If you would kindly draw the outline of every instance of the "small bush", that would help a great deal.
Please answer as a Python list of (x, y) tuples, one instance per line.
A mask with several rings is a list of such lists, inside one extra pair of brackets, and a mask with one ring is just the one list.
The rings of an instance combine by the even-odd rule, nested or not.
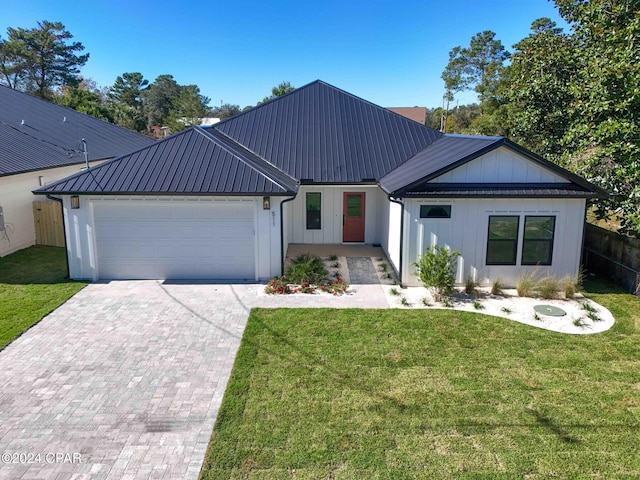
[(329, 255), (328, 260), (330, 261), (334, 261), (338, 260), (338, 256), (334, 254), (330, 254), (332, 255)]
[(599, 322), (603, 320), (598, 316), (596, 312), (592, 311), (590, 312), (588, 312), (587, 317), (593, 321), (595, 322)]
[(400, 294), (399, 290), (396, 288), (394, 287), (389, 290), (389, 293), (394, 296), (399, 296)]
[(333, 296), (345, 294), (349, 287), (348, 283), (344, 282), (342, 278), (338, 276), (335, 281), (330, 282), (320, 286), (319, 288), (323, 291), (335, 295)]
[(584, 280), (584, 274), (582, 268), (581, 268), (576, 276), (565, 276), (560, 282), (564, 291), (565, 297), (569, 299), (574, 297), (581, 287)]
[(460, 256), (460, 252), (448, 250), (447, 248), (436, 245), (426, 249), (424, 253), (414, 265), (417, 269), (417, 275), (425, 287), (433, 290), (435, 299), (442, 298), (450, 296), (453, 293), (455, 281), (454, 272), (458, 256)]
[(516, 284), (516, 288), (517, 292), (520, 297), (530, 297), (534, 295), (536, 288), (537, 283), (536, 276), (535, 272), (523, 272), (518, 278)]
[(535, 286), (535, 290), (541, 297), (545, 299), (549, 299), (556, 298), (560, 289), (560, 283), (555, 277), (551, 276), (547, 276), (539, 280)]
[(501, 310), (503, 313), (508, 314), (512, 313), (512, 310), (506, 307), (502, 307)]
[(381, 263), (380, 265), (380, 269), (384, 272), (386, 272), (388, 268), (388, 265), (385, 263)]
[(586, 311), (591, 313), (595, 313), (596, 311), (596, 310), (589, 302), (585, 302), (583, 303), (582, 304), (582, 309)]
[(476, 310), (479, 310), (484, 309), (483, 304), (482, 306), (481, 302), (476, 300), (476, 301), (473, 302), (473, 305)]
[(497, 277), (493, 282), (491, 288), (491, 294), (494, 295), (503, 296), (504, 294), (503, 290), (505, 287), (504, 283), (501, 277)]
[(265, 287), (265, 293), (270, 294), (289, 294), (294, 293), (284, 276), (279, 277), (275, 277), (269, 281)]
[(443, 301), (442, 302), (445, 307), (449, 308), (453, 308), (455, 306), (449, 297), (444, 297)]
[(333, 268), (339, 268), (340, 266), (339, 262), (335, 262), (330, 266)]
[(403, 306), (407, 307), (411, 306), (410, 302), (408, 301), (406, 297), (402, 296), (404, 297), (401, 297), (400, 301)]
[(318, 285), (324, 282), (328, 273), (324, 266), (324, 263), (320, 257), (309, 253), (304, 253), (291, 260), (292, 265), (287, 272), (286, 276), (291, 283), (301, 284), (305, 282)]
[(576, 318), (573, 320), (573, 324), (574, 326), (583, 328), (584, 327), (589, 327), (589, 326), (585, 321), (584, 319), (580, 317), (581, 318)]
[(421, 300), (422, 304), (426, 307), (430, 307), (431, 305), (431, 304), (426, 297), (423, 297)]

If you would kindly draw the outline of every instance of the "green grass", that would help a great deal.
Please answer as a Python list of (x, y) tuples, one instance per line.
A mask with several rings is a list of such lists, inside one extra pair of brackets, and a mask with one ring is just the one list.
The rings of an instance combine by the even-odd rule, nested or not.
[(64, 248), (36, 246), (16, 252), (0, 259), (0, 349), (5, 347), (17, 337), (84, 287), (84, 283), (70, 281), (65, 278), (67, 274)]
[(252, 310), (213, 434), (201, 476), (206, 479), (247, 478), (273, 479), (292, 478), (380, 479), (407, 478), (639, 478), (640, 460), (636, 447), (640, 441), (640, 299), (592, 281), (586, 289), (592, 299), (608, 307), (618, 319), (612, 330), (601, 334), (582, 336), (564, 335), (481, 314), (446, 310), (356, 310), (258, 309)]

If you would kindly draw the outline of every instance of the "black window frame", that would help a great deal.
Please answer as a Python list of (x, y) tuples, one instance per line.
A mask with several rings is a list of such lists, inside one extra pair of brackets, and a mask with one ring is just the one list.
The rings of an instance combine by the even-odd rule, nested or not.
[[(322, 230), (322, 196), (321, 192), (306, 192), (305, 199), (305, 208), (306, 226), (306, 230)], [(318, 210), (309, 210), (309, 196), (318, 196)]]
[[(451, 219), (451, 210), (452, 208), (450, 204), (421, 204), (419, 211), (419, 218), (423, 219)], [(429, 209), (441, 209), (447, 214), (443, 215), (429, 215)], [(423, 209), (425, 210), (425, 214), (423, 216)]]
[[(488, 219), (487, 238), (486, 254), (485, 261), (486, 265), (490, 265), (513, 266), (517, 265), (520, 221), (520, 215), (490, 215)], [(516, 223), (516, 231), (515, 238), (503, 239), (491, 239), (491, 226), (493, 218), (500, 218), (507, 219), (505, 218), (515, 219)], [(509, 243), (513, 245), (513, 257), (511, 262), (506, 263), (502, 261), (490, 261), (489, 256), (491, 245), (500, 244), (505, 244)]]
[[(535, 265), (548, 266), (552, 265), (553, 257), (553, 250), (555, 239), (556, 215), (525, 215), (524, 220), (523, 236), (521, 254), (521, 265), (527, 265), (525, 266)], [(551, 237), (550, 239), (536, 238), (531, 238), (527, 239), (527, 219), (534, 218), (538, 219), (543, 218), (547, 218), (552, 219), (552, 226)], [(535, 261), (529, 261), (525, 262), (525, 250), (527, 245), (538, 244), (545, 244), (549, 244), (548, 251), (548, 258), (544, 262), (539, 260)]]

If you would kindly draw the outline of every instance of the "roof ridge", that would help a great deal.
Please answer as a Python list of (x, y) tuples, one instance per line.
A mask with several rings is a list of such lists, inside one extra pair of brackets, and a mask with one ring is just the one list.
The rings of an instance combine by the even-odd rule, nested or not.
[[(226, 151), (236, 157), (248, 167), (255, 171), (277, 186), (285, 190), (289, 190), (288, 186), (278, 183), (266, 172), (244, 154), (232, 147), (238, 147), (247, 151), (283, 176), (289, 178), (295, 185), (298, 181), (258, 155), (228, 137), (221, 132), (217, 131), (215, 135), (207, 130), (214, 130), (210, 127), (206, 129), (201, 127), (194, 127), (202, 135), (209, 140), (214, 142)], [(220, 138), (216, 134), (221, 134), (224, 138)]]

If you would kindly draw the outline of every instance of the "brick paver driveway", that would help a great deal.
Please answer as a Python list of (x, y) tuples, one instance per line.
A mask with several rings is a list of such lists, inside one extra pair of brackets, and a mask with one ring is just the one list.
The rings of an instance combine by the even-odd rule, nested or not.
[(167, 285), (160, 282), (144, 281), (91, 284), (0, 353), (0, 452), (2, 459), (0, 479), (123, 478), (197, 478), (249, 312), (231, 285)]

